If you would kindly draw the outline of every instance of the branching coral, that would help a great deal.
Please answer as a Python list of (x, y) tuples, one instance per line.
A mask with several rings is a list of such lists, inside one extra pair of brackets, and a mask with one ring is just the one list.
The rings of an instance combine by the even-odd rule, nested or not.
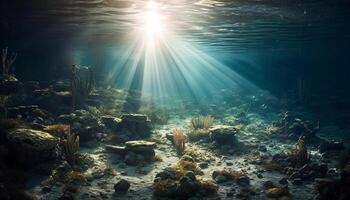
[[(71, 84), (72, 102), (72, 106), (73, 110), (81, 106), (85, 103), (85, 101), (91, 93), (95, 86), (95, 76), (94, 71), (92, 67), (83, 67), (83, 68), (76, 65), (72, 65), (71, 70)], [(79, 73), (81, 69), (85, 69), (86, 70), (86, 74), (82, 77)]]
[(208, 129), (213, 125), (214, 119), (213, 117), (209, 116), (197, 116), (199, 117), (192, 118), (191, 121), (191, 128), (195, 130), (200, 129)]
[(301, 136), (297, 142), (294, 149), (293, 148), (290, 155), (293, 161), (293, 164), (297, 166), (301, 166), (309, 162), (310, 160), (310, 156), (308, 152), (307, 148), (305, 144), (305, 137), (303, 136)]
[(173, 132), (173, 142), (175, 147), (178, 154), (178, 155), (182, 155), (185, 149), (186, 145), (185, 146), (186, 142), (186, 137), (183, 132), (183, 130), (179, 129), (174, 129)]
[(8, 58), (8, 49), (7, 47), (3, 49), (2, 50), (2, 75), (4, 76), (8, 76), (10, 75), (10, 71), (11, 67), (16, 59), (18, 54), (14, 53), (10, 56)]
[(73, 133), (69, 132), (69, 133), (66, 140), (64, 141), (63, 148), (64, 154), (67, 161), (71, 166), (74, 166), (75, 164), (76, 159), (78, 150), (79, 150), (79, 136), (77, 136)]

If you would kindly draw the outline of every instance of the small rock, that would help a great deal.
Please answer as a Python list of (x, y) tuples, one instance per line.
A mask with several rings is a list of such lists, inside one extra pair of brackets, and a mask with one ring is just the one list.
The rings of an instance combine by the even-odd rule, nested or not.
[(303, 182), (301, 178), (296, 178), (292, 180), (292, 184), (295, 185), (302, 185)]
[(279, 183), (283, 185), (287, 185), (288, 183), (288, 179), (285, 177), (283, 177), (283, 178), (279, 180)]
[(265, 192), (266, 196), (270, 198), (278, 198), (284, 196), (288, 194), (288, 190), (286, 188), (276, 187), (272, 187), (274, 188), (267, 189)]
[(269, 189), (274, 187), (274, 185), (272, 181), (265, 181), (263, 184), (263, 186), (265, 189)]
[(237, 184), (241, 186), (248, 186), (250, 183), (250, 178), (247, 176), (242, 176), (237, 179)]
[(119, 182), (114, 185), (114, 189), (116, 193), (126, 193), (129, 189), (130, 188), (130, 184), (127, 180), (123, 179), (122, 178)]
[(220, 174), (218, 175), (213, 179), (218, 183), (222, 183), (228, 180), (227, 179), (225, 176), (224, 176)]
[(260, 179), (264, 178), (263, 175), (259, 173), (258, 175), (257, 173), (257, 177)]
[(202, 169), (208, 168), (209, 164), (208, 162), (202, 162), (197, 165)]

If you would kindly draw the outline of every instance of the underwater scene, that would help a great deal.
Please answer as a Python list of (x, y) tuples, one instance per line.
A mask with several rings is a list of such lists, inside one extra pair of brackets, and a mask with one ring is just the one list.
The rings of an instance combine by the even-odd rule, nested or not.
[(350, 200), (350, 194), (350, 22), (350, 1), (346, 0), (54, 0), (0, 0), (0, 200), (100, 200), (104, 199), (137, 200), (220, 200), (231, 199), (254, 200)]

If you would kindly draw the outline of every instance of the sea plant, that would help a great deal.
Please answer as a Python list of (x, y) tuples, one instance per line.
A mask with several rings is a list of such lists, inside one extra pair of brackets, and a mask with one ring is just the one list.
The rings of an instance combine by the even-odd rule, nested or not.
[(173, 132), (173, 142), (176, 149), (178, 155), (182, 155), (185, 149), (186, 145), (185, 146), (186, 142), (186, 137), (183, 132), (183, 130), (179, 129), (174, 129)]
[[(93, 90), (95, 86), (95, 73), (92, 67), (83, 67), (76, 65), (72, 65), (70, 72), (71, 74), (71, 83), (72, 103), (72, 109), (74, 110), (79, 107), (80, 107), (84, 104), (86, 100)], [(86, 70), (87, 73), (83, 76), (79, 73), (82, 69)]]
[(199, 117), (195, 117), (191, 119), (191, 125), (190, 123), (191, 128), (195, 130), (199, 129), (203, 129), (207, 130), (208, 129), (213, 125), (214, 119), (213, 117), (209, 116), (197, 116)]
[(67, 139), (64, 141), (63, 146), (63, 150), (65, 158), (70, 165), (73, 166), (75, 165), (75, 163), (78, 151), (79, 151), (79, 136), (76, 136), (73, 132), (72, 134), (70, 130), (67, 136)]
[(308, 152), (308, 150), (305, 144), (305, 138), (304, 136), (300, 136), (294, 148), (291, 152), (290, 155), (292, 159), (294, 165), (297, 166), (301, 166), (309, 162), (310, 160), (310, 156)]
[(10, 72), (11, 67), (16, 59), (17, 58), (17, 54), (15, 53), (11, 54), (11, 56), (8, 56), (8, 47), (7, 47), (3, 49), (2, 50), (2, 55), (1, 53), (2, 61), (2, 75), (5, 77), (7, 77), (11, 75)]

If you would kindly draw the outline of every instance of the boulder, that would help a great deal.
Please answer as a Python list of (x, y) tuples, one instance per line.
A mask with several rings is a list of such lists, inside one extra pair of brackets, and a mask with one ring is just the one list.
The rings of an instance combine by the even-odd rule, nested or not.
[(105, 148), (108, 153), (114, 153), (119, 155), (123, 155), (122, 156), (126, 154), (126, 148), (122, 146), (108, 145), (106, 145)]
[(11, 130), (7, 135), (8, 144), (10, 149), (11, 154), (11, 158), (12, 158), (24, 164), (30, 164), (55, 158), (56, 152), (56, 147), (58, 146), (59, 140), (55, 137), (48, 133), (43, 131), (36, 130), (24, 128), (18, 128), (20, 129)]
[(105, 125), (107, 127), (113, 131), (117, 131), (120, 130), (122, 121), (122, 119), (115, 117), (107, 115), (105, 116), (103, 116), (102, 115), (101, 120)]
[(116, 193), (125, 193), (129, 190), (130, 186), (130, 184), (127, 180), (123, 179), (122, 179), (114, 185), (114, 189)]
[(235, 134), (237, 134), (239, 130), (232, 126), (221, 125), (217, 125), (209, 129), (210, 133), (210, 136), (211, 140), (216, 142), (220, 144), (232, 144), (235, 140)]
[(149, 135), (151, 132), (151, 122), (147, 116), (148, 115), (140, 114), (123, 114), (121, 118), (122, 120), (120, 128), (121, 128), (122, 132), (124, 132), (134, 135), (145, 137), (149, 136)]
[(125, 147), (127, 152), (131, 152), (144, 156), (145, 160), (151, 160), (154, 158), (155, 154), (154, 147), (155, 149), (156, 145), (154, 142), (150, 142), (142, 140), (135, 140), (133, 141), (129, 141), (125, 143)]

